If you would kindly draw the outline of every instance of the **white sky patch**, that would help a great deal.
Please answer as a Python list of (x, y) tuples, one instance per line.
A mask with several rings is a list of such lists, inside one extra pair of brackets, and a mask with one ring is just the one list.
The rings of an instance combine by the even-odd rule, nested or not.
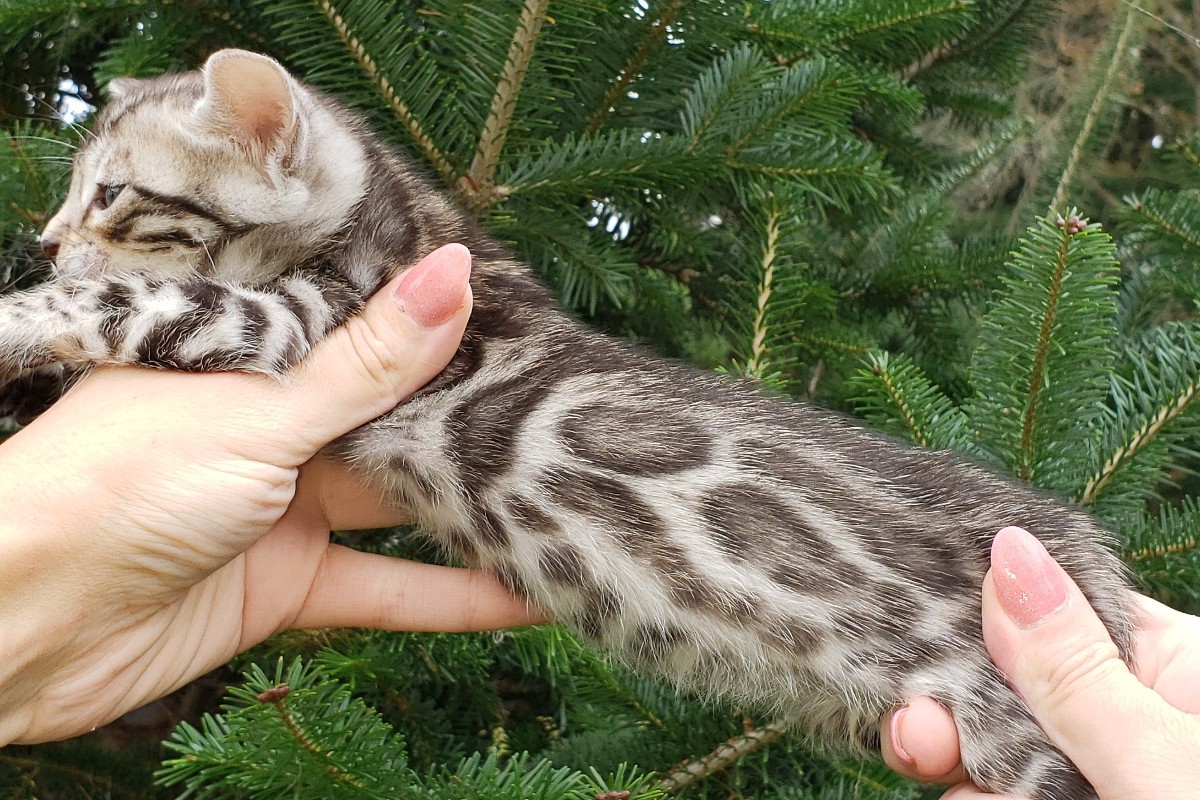
[(71, 125), (80, 121), (95, 112), (96, 107), (79, 98), (83, 87), (68, 79), (64, 79), (58, 84), (60, 116), (65, 124)]

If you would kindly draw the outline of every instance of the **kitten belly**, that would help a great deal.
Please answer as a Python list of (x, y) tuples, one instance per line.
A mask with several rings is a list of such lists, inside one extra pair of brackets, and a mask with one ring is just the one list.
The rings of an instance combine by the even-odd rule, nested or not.
[[(787, 514), (805, 513), (830, 526), (840, 526), (823, 511), (764, 484), (758, 496), (732, 498), (734, 502), (759, 502), (761, 506), (730, 509), (722, 491), (743, 472), (733, 448), (687, 474), (616, 481), (580, 464), (555, 432), (562, 409), (547, 408), (526, 417), (521, 439), (501, 478), (480, 483), (463, 481), (461, 465), (448, 458), (447, 430), (402, 407), (361, 435), (354, 445), (360, 472), (413, 510), (425, 533), (459, 561), (491, 571), (513, 590), (573, 629), (581, 638), (638, 671), (653, 674), (704, 698), (725, 700), (748, 710), (781, 715), (820, 739), (872, 750), (878, 743), (878, 720), (891, 705), (904, 699), (905, 678), (926, 658), (912, 640), (940, 642), (940, 653), (978, 648), (977, 637), (963, 641), (937, 611), (917, 612), (913, 587), (894, 585), (890, 600), (863, 602), (864, 585), (889, 586), (889, 576), (870, 574), (871, 558), (848, 543), (837, 558), (813, 550), (803, 559), (803, 530), (788, 529)], [(727, 536), (746, 539), (740, 543), (714, 541), (708, 527), (717, 511), (729, 514)], [(752, 536), (743, 530), (748, 524), (759, 528)], [(781, 516), (768, 526), (764, 514)]]
[(618, 373), (540, 361), (542, 354), (528, 344), (513, 360), (444, 390), (421, 395), (343, 441), (341, 448), (371, 481), (411, 509), (431, 537), (462, 562), (484, 568), (592, 643), (639, 671), (659, 675), (689, 692), (782, 716), (821, 742), (877, 752), (879, 720), (889, 707), (919, 695), (930, 695), (949, 707), (958, 725), (964, 764), (979, 785), (1045, 800), (1094, 797), (1081, 777), (1052, 745), (987, 658), (980, 629), (980, 589), (992, 537), (1005, 524), (1028, 527), (1078, 582), (1124, 652), (1130, 651), (1129, 601), (1118, 560), (1102, 545), (1104, 534), (1084, 514), (956, 460), (885, 440), (817, 410), (775, 403), (680, 369), (642, 361)]

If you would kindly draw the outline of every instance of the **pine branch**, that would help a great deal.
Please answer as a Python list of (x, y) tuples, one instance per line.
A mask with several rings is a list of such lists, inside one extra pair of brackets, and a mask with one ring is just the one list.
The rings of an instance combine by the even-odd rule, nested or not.
[(783, 10), (775, 3), (758, 5), (764, 10), (748, 26), (749, 31), (760, 36), (778, 55), (778, 63), (792, 63), (820, 54), (863, 60), (878, 74), (887, 74), (897, 87), (903, 86), (896, 73), (902, 66), (960, 35), (973, 21), (973, 5), (962, 0), (841, 0), (833, 2), (809, 3), (790, 3)]
[(1043, 376), (1049, 351), (1058, 305), (1062, 294), (1062, 286), (1066, 265), (1069, 237), (1074, 234), (1065, 231), (1060, 240), (1057, 257), (1052, 267), (1050, 283), (1029, 376), (1018, 457), (1018, 477), (1027, 483), (1032, 475), (1033, 449), (1039, 400), (1043, 387)]
[(411, 137), (425, 155), (429, 162), (437, 171), (446, 185), (453, 185), (455, 170), (445, 158), (437, 146), (427, 134), (408, 106), (399, 96), (386, 76), (381, 73), (375, 61), (351, 31), (345, 20), (330, 0), (315, 0), (317, 6), (333, 27), (358, 64), (383, 97), (390, 109), (396, 114)]
[(849, 342), (827, 336), (823, 336), (812, 334), (796, 333), (795, 338), (800, 342), (806, 343), (814, 348), (833, 351), (857, 358), (867, 357), (870, 347), (859, 342)]
[(1125, 559), (1135, 564), (1146, 561), (1163, 559), (1174, 556), (1180, 556), (1195, 552), (1200, 549), (1200, 536), (1191, 536), (1175, 542), (1128, 550), (1124, 554)]
[(1193, 169), (1200, 174), (1200, 154), (1197, 153), (1197, 138), (1194, 137), (1190, 140), (1182, 142), (1175, 148), (1176, 154)]
[(998, 40), (1014, 25), (1034, 0), (1023, 0), (981, 39), (972, 39), (968, 37), (945, 43), (941, 46), (932, 50), (902, 70), (899, 77), (906, 82), (910, 82), (919, 75), (937, 66), (969, 56), (971, 52), (981, 49)]
[(1092, 504), (1122, 466), (1133, 458), (1158, 435), (1161, 430), (1187, 409), (1200, 391), (1200, 375), (1166, 405), (1162, 407), (1134, 433), (1127, 443), (1108, 458), (1097, 473), (1089, 478), (1083, 489), (1078, 496), (1078, 502), (1083, 505)]
[(869, 34), (904, 26), (927, 19), (948, 14), (958, 14), (967, 4), (966, 0), (948, 0), (939, 7), (922, 9), (908, 14), (896, 14), (876, 20), (857, 28), (848, 27), (826, 40), (826, 44), (839, 44)]
[(869, 353), (867, 367), (851, 378), (848, 385), (858, 396), (851, 398), (859, 415), (886, 432), (904, 435), (920, 446), (942, 449), (959, 447), (966, 420), (962, 412), (907, 357), (880, 352)]
[(756, 312), (752, 328), (752, 337), (750, 358), (746, 366), (746, 373), (761, 380), (764, 376), (767, 354), (766, 342), (767, 334), (767, 314), (774, 285), (776, 251), (779, 239), (781, 210), (773, 206), (768, 212), (765, 229), (766, 233), (766, 242), (761, 259), (761, 277), (757, 299)]
[(222, 715), (204, 715), (198, 729), (184, 722), (164, 745), (177, 756), (166, 760), (156, 776), (162, 785), (186, 785), (185, 797), (225, 797), (230, 786), (242, 788), (244, 797), (343, 798), (369, 800), (405, 796), (416, 778), (408, 767), (403, 739), (359, 698), (353, 696), (349, 687), (296, 658), (287, 668), (280, 658), (271, 676), (255, 665), (248, 668), (245, 685), (231, 688)]
[(1126, 4), (1124, 23), (1112, 51), (1102, 50), (1097, 54), (1097, 59), (1108, 58), (1109, 63), (1074, 142), (1050, 205), (1052, 209), (1061, 213), (1076, 169), (1083, 156), (1087, 144), (1091, 137), (1101, 112), (1111, 99), (1112, 84), (1120, 68), (1124, 63), (1124, 57), (1130, 37), (1134, 28), (1134, 15), (1130, 6)]
[(289, 709), (286, 700), (291, 688), (286, 684), (278, 684), (258, 694), (256, 699), (265, 704), (270, 704), (275, 708), (282, 723), (298, 743), (305, 750), (337, 781), (365, 791), (367, 787), (352, 776), (339, 768), (313, 740)]
[(725, 118), (737, 120), (740, 115), (737, 103), (740, 97), (749, 94), (762, 95), (762, 85), (768, 72), (767, 59), (755, 48), (742, 44), (713, 60), (712, 64), (700, 74), (686, 93), (682, 114), (683, 133), (690, 138), (689, 151), (696, 151), (719, 119)]
[(470, 167), (459, 183), (459, 192), (471, 207), (478, 209), (486, 208), (498, 199), (495, 189), (494, 176), (526, 73), (535, 48), (537, 38), (545, 21), (549, 0), (526, 0), (507, 54), (485, 124), (480, 136), (475, 156)]
[(1128, 349), (1125, 360), (1130, 365), (1112, 377), (1102, 428), (1094, 435), (1089, 471), (1075, 490), (1080, 502), (1092, 505), (1098, 513), (1114, 518), (1123, 518), (1142, 509), (1161, 494), (1162, 484), (1181, 472), (1194, 471), (1195, 445), (1200, 429), (1195, 411), (1200, 393), (1200, 330), (1194, 325), (1171, 323), (1155, 328)]
[(501, 199), (536, 194), (540, 196), (556, 195), (571, 203), (581, 196), (603, 196), (605, 192), (651, 186), (660, 191), (677, 190), (693, 184), (698, 174), (707, 169), (715, 172), (721, 168), (717, 158), (687, 153), (682, 142), (676, 137), (646, 138), (640, 131), (616, 130), (579, 138), (569, 135), (557, 140), (544, 142), (499, 166), (492, 177), (496, 198)]
[(589, 120), (585, 129), (589, 134), (597, 132), (610, 112), (629, 86), (639, 75), (642, 67), (651, 54), (665, 39), (664, 32), (676, 19), (686, 0), (670, 0), (670, 4), (661, 16), (651, 25), (639, 47), (623, 67), (605, 94), (599, 106)]
[(1107, 234), (1072, 215), (1070, 220), (1041, 218), (1028, 229), (1008, 264), (1000, 299), (987, 314), (980, 334), (989, 344), (975, 350), (972, 367), (975, 396), (965, 407), (975, 439), (972, 447), (997, 459), (1009, 472), (1042, 488), (1073, 493), (1084, 483), (1089, 465), (1080, 455), (1092, 451), (1096, 431), (1105, 423), (1104, 403), (1110, 392), (1109, 372), (1115, 360), (1111, 345), (1115, 330), (1116, 307), (1114, 246)]
[(1200, 608), (1200, 582), (1195, 578), (1200, 571), (1200, 503), (1193, 497), (1184, 498), (1179, 508), (1163, 506), (1155, 517), (1143, 513), (1131, 523), (1120, 526), (1125, 541), (1122, 556), (1130, 565), (1148, 593), (1160, 600), (1188, 613), (1196, 613)]
[(668, 793), (675, 793), (704, 779), (732, 765), (744, 757), (761, 749), (778, 740), (787, 732), (789, 725), (788, 721), (780, 719), (762, 727), (748, 731), (743, 735), (732, 738), (701, 759), (684, 765), (657, 781), (654, 787)]
[(1200, 235), (1193, 231), (1186, 230), (1175, 221), (1168, 218), (1155, 207), (1146, 202), (1146, 197), (1138, 199), (1130, 199), (1129, 204), (1133, 214), (1160, 230), (1161, 232), (1177, 239), (1182, 243), (1200, 252)]
[[(504, 758), (492, 751), (486, 755), (476, 752), (461, 761), (453, 772), (447, 770), (426, 781), (417, 797), (434, 799), (459, 800), (463, 798), (477, 798), (489, 800), (570, 800), (596, 794), (588, 791), (596, 784), (594, 780), (568, 767), (556, 767), (550, 760), (542, 759), (533, 762), (528, 753), (521, 753), (511, 758)], [(621, 777), (639, 780), (642, 776), (633, 774)], [(652, 794), (643, 800), (655, 800)]]
[[(829, 142), (822, 151), (788, 147), (789, 152), (780, 152), (765, 148), (744, 151), (726, 162), (729, 167), (741, 172), (794, 182), (825, 202), (846, 210), (853, 204), (867, 198), (878, 200), (892, 192), (895, 188), (890, 175), (883, 168), (878, 155), (867, 146), (836, 142)], [(853, 147), (839, 152), (838, 147), (843, 144)]]
[(1126, 245), (1140, 246), (1163, 262), (1168, 271), (1181, 272), (1169, 269), (1172, 264), (1193, 264), (1200, 256), (1200, 192), (1194, 189), (1171, 191), (1149, 188), (1139, 195), (1126, 198), (1123, 215), (1131, 227), (1125, 241)]
[(915, 416), (912, 409), (898, 389), (890, 372), (879, 364), (878, 373), (883, 382), (888, 397), (892, 402), (899, 413), (905, 426), (910, 432), (915, 443), (922, 447), (929, 447), (929, 440)]

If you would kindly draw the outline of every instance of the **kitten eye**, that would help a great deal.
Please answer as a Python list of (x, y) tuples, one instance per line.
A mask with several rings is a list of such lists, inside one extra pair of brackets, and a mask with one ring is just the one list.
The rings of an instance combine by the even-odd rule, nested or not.
[(126, 185), (121, 184), (119, 185), (98, 185), (95, 195), (92, 202), (95, 207), (101, 210), (107, 209), (114, 202)]

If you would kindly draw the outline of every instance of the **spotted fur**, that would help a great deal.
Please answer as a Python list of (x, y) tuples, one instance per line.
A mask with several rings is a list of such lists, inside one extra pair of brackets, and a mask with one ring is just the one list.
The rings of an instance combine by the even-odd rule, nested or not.
[(416, 397), (333, 446), (364, 478), (410, 508), (432, 537), (458, 559), (483, 567), (617, 658), (696, 693), (784, 713), (822, 741), (875, 750), (881, 714), (909, 696), (932, 695), (954, 711), (966, 768), (980, 786), (1041, 800), (1078, 800), (1096, 795), (1043, 734), (987, 658), (980, 635), (980, 586), (993, 534), (1007, 524), (1029, 528), (1078, 581), (1124, 652), (1129, 652), (1130, 616), (1122, 569), (1095, 523), (1079, 511), (941, 454), (912, 450), (811, 407), (770, 401), (713, 375), (657, 359), (570, 321), (532, 276), (334, 102), (299, 84), (269, 58), (222, 50), (198, 72), (146, 81), (123, 81), (77, 158), (70, 196), (42, 237), (60, 272), (56, 281), (0, 302), (0, 380), (106, 363), (134, 363), (176, 369), (284, 372), (391, 276), (444, 242), (467, 242), (474, 255), (475, 309), (461, 348), (448, 368)]

